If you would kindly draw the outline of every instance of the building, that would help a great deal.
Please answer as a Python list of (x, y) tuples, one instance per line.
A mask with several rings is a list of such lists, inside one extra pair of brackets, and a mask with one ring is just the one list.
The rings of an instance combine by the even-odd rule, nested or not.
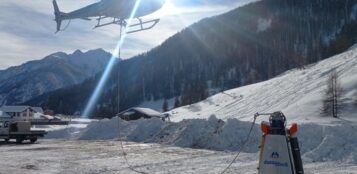
[(122, 119), (128, 121), (134, 120), (138, 120), (143, 118), (146, 119), (155, 118), (159, 118), (165, 121), (168, 116), (167, 114), (161, 113), (152, 109), (146, 108), (144, 108), (134, 107), (120, 113), (117, 115)]
[[(6, 113), (2, 111), (0, 111), (0, 140), (3, 136), (4, 137), (4, 135), (7, 135), (9, 131), (9, 123), (11, 119), (11, 116)], [(6, 139), (8, 137), (6, 136), (5, 136)]]
[(18, 120), (22, 120), (26, 121), (34, 119), (34, 117), (35, 113), (39, 113), (42, 114), (43, 112), (42, 108), (38, 107), (24, 106), (2, 106), (1, 108), (0, 106), (0, 110), (4, 113), (9, 116), (13, 119)]
[(11, 118), (11, 116), (7, 114), (7, 113), (0, 110), (0, 118)]

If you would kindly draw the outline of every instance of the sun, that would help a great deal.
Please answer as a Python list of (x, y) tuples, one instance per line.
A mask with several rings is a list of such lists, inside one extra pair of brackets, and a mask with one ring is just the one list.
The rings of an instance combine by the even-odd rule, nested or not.
[(171, 0), (166, 0), (165, 3), (161, 9), (147, 16), (147, 17), (158, 18), (165, 17), (163, 16), (177, 15), (181, 13), (181, 10), (172, 3)]

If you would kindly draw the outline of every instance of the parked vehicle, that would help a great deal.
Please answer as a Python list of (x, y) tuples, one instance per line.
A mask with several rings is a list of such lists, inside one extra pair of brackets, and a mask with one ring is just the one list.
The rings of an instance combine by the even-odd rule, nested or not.
[(48, 132), (44, 131), (32, 131), (31, 128), (31, 122), (27, 121), (12, 121), (11, 119), (5, 118), (0, 118), (0, 139), (4, 139), (6, 143), (7, 142), (13, 139), (18, 143), (22, 143), (23, 141), (28, 140), (32, 143), (34, 143), (39, 139), (37, 138), (42, 137)]

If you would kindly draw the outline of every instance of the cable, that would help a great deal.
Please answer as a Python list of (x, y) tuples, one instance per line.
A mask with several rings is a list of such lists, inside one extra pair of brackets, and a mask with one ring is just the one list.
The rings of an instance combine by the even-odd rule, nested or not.
[(231, 166), (238, 158), (241, 152), (243, 151), (249, 140), (253, 129), (257, 118), (257, 114), (256, 116), (255, 114), (254, 119), (251, 126), (246, 138), (246, 139), (241, 147), (239, 151), (232, 161), (230, 163), (221, 173), (222, 174), (226, 173)]
[(72, 139), (73, 132), (69, 131), (69, 124), (70, 124), (72, 120), (72, 116), (68, 116), (70, 117), (70, 120), (66, 126), (66, 128), (65, 128), (68, 134), (70, 134), (70, 138), (69, 136), (68, 139), (69, 141), (71, 137)]
[(119, 139), (121, 146), (122, 151), (124, 159), (129, 169), (134, 172), (142, 174), (150, 174), (142, 171), (137, 170), (132, 166), (130, 165), (129, 160), (128, 160), (126, 155), (127, 155), (124, 148), (123, 142)]
[[(127, 153), (125, 151), (124, 147), (123, 142), (120, 137), (120, 124), (119, 119), (121, 119), (118, 114), (118, 120), (117, 124), (118, 128), (118, 140), (120, 143), (122, 153), (126, 164), (131, 171), (142, 174), (149, 174), (149, 173), (137, 170), (131, 165), (130, 165), (129, 161), (127, 157)], [(120, 61), (118, 61), (118, 71), (117, 75), (118, 75), (117, 81), (118, 89), (118, 98), (117, 102), (118, 102), (117, 112), (119, 115), (120, 111)], [(123, 27), (125, 26), (121, 25), (120, 28), (120, 38), (122, 37)], [(121, 54), (121, 49), (119, 46), (118, 51), (118, 57), (120, 60)]]
[(69, 26), (71, 22), (71, 20), (70, 18), (67, 24), (64, 28), (59, 30), (60, 31), (65, 31)]

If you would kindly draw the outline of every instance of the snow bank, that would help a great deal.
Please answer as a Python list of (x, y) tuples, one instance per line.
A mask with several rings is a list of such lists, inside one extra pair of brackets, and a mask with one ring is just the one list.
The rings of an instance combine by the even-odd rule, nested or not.
[(352, 163), (357, 164), (357, 138), (357, 131), (356, 133), (357, 126), (350, 124), (346, 123), (346, 124), (335, 126), (320, 126), (312, 124), (307, 125), (303, 125), (300, 129), (301, 130), (299, 135), (301, 147), (304, 159), (314, 162), (315, 161), (321, 162), (330, 161), (347, 161)]
[[(243, 142), (246, 138), (252, 123), (239, 121), (236, 119), (231, 119), (224, 122), (218, 119), (214, 116), (210, 116), (209, 120), (199, 119), (184, 120), (181, 122), (175, 123), (171, 123), (164, 127), (160, 133), (156, 136), (149, 142), (160, 143), (178, 146), (183, 147), (200, 148), (218, 150), (231, 150), (235, 151), (240, 149)], [(254, 144), (244, 149), (245, 152), (256, 152), (258, 145), (254, 142), (258, 142), (259, 138), (258, 129), (256, 125), (248, 144)]]
[(140, 120), (129, 122), (119, 119), (116, 117), (111, 120), (107, 119), (90, 124), (82, 133), (79, 139), (82, 140), (102, 140), (115, 139), (119, 138), (127, 140), (139, 142), (144, 141), (158, 133), (161, 129), (161, 128), (165, 123), (159, 119), (156, 118), (147, 120)]
[[(252, 123), (241, 121), (237, 119), (229, 119), (225, 122), (212, 115), (208, 120), (202, 119), (196, 119), (184, 120), (180, 122), (164, 122), (159, 119), (140, 120), (128, 122), (117, 118), (109, 119), (91, 123), (87, 128), (81, 130), (72, 128), (55, 132), (48, 134), (52, 138), (72, 138), (83, 140), (108, 140), (119, 139), (127, 141), (150, 143), (157, 143), (182, 147), (220, 150), (239, 151), (245, 140)], [(320, 125), (311, 123), (300, 125), (298, 135), (299, 139), (304, 161), (316, 162), (337, 161), (346, 161), (357, 165), (357, 138), (357, 126), (346, 122), (345, 124), (337, 125)], [(261, 133), (258, 125), (255, 124), (248, 144), (242, 152), (255, 153), (259, 151), (258, 147), (260, 141)]]
[[(106, 140), (119, 139), (129, 141), (151, 143), (157, 143), (182, 147), (201, 148), (219, 150), (239, 150), (247, 135), (252, 122), (243, 122), (236, 119), (230, 119), (225, 122), (212, 115), (208, 120), (204, 119), (196, 119), (184, 120), (178, 123), (172, 122), (164, 122), (160, 119), (155, 118), (151, 119), (145, 119), (127, 122), (116, 117), (110, 120), (106, 119), (89, 124), (87, 128), (81, 129), (70, 128), (51, 132), (45, 138), (61, 138), (65, 139), (69, 138), (83, 140)], [(250, 143), (258, 142), (260, 134), (258, 131), (257, 125), (256, 124), (250, 139)], [(257, 152), (258, 143), (245, 149), (245, 152)], [(74, 131), (76, 134), (74, 137), (73, 133)]]

